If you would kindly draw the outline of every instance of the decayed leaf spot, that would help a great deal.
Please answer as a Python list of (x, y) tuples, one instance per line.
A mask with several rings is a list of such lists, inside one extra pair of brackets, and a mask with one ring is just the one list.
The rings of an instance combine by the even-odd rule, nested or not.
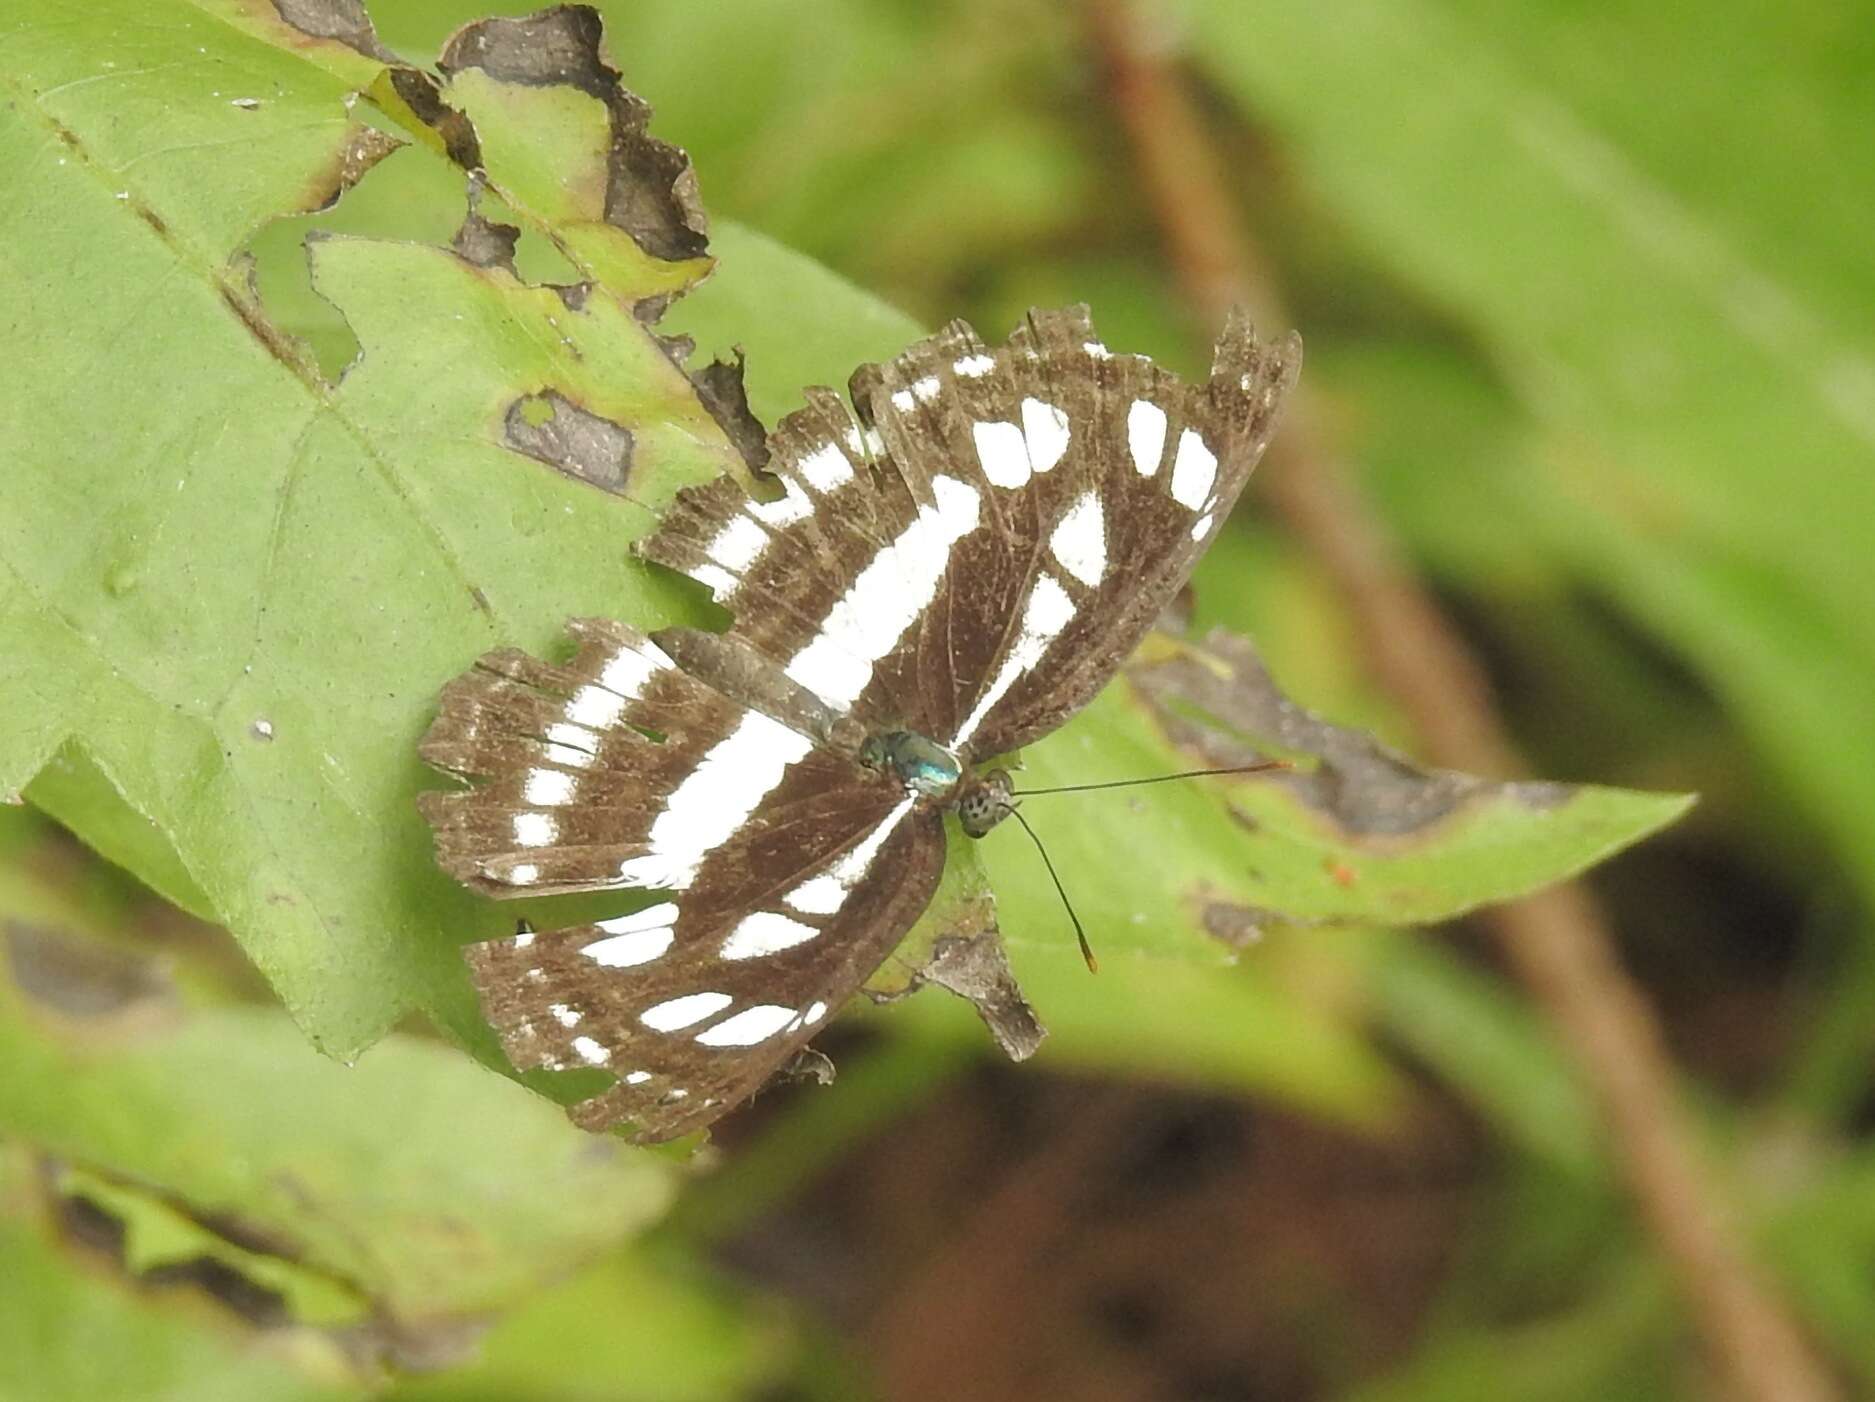
[(794, 1056), (775, 1076), (779, 1080), (795, 1082), (809, 1082), (822, 1087), (831, 1085), (836, 1077), (836, 1067), (828, 1056), (809, 1045), (800, 1049)]
[(22, 993), (35, 1002), (63, 1016), (84, 1019), (117, 1018), (145, 1008), (167, 1009), (172, 1003), (172, 989), (150, 961), (98, 943), (69, 938), (53, 930), (20, 920), (8, 920), (2, 929), (9, 976)]
[(475, 67), (500, 81), (531, 86), (570, 85), (605, 104), (612, 135), (603, 217), (654, 257), (674, 261), (700, 257), (707, 247), (707, 220), (686, 153), (647, 134), (651, 106), (621, 86), (621, 75), (604, 58), (600, 48), (602, 21), (590, 6), (557, 7), (522, 19), (488, 19), (467, 26), (449, 40), (437, 65), (448, 76)]
[[(483, 164), (480, 143), (470, 119), (446, 102), (435, 79), (421, 70), (399, 65), (387, 70), (390, 89), (416, 119), (436, 133), (447, 156), (456, 164), (469, 171), (478, 171)], [(372, 92), (381, 96), (381, 90), (374, 83)]]
[(336, 40), (364, 56), (394, 64), (396, 57), (379, 41), (362, 0), (273, 0), (274, 8), (284, 22), (312, 38)]
[(744, 358), (738, 348), (734, 364), (717, 359), (700, 370), (688, 372), (701, 402), (725, 432), (754, 474), (765, 470), (769, 456), (766, 431), (749, 406), (744, 383)]
[(570, 476), (615, 494), (625, 494), (631, 467), (633, 440), (628, 428), (584, 409), (554, 391), (513, 401), (503, 422), (507, 446)]
[(934, 942), (930, 959), (914, 979), (915, 984), (930, 983), (970, 1001), (1004, 1053), (1015, 1061), (1024, 1061), (1036, 1052), (1047, 1033), (1022, 993), (1009, 966), (999, 933), (993, 929), (975, 936), (945, 936)]
[(1034, 1054), (1047, 1034), (1013, 976), (996, 919), (995, 899), (973, 843), (966, 843), (953, 832), (942, 883), (922, 916), (888, 959), (867, 980), (862, 989), (873, 1002), (887, 1005), (932, 984), (970, 1002), (1003, 1052), (1017, 1062)]
[(1205, 932), (1228, 946), (1240, 949), (1257, 942), (1262, 936), (1267, 924), (1280, 919), (1272, 914), (1250, 907), (1212, 899), (1203, 904), (1200, 917)]
[(298, 212), (322, 211), (333, 206), (341, 195), (358, 183), (375, 165), (405, 144), (399, 138), (370, 126), (359, 124), (349, 129), (345, 141), (325, 167), (314, 175), (298, 205)]
[(1168, 659), (1136, 664), (1127, 674), (1168, 738), (1217, 767), (1247, 764), (1267, 756), (1248, 737), (1286, 753), (1315, 756), (1314, 769), (1266, 777), (1293, 789), (1304, 802), (1349, 834), (1365, 837), (1406, 835), (1426, 828), (1474, 797), (1489, 793), (1537, 809), (1556, 807), (1571, 795), (1569, 786), (1543, 782), (1495, 783), (1452, 771), (1423, 769), (1366, 733), (1325, 721), (1282, 695), (1249, 640), (1218, 628), (1206, 637), (1201, 651), (1187, 648)]
[(521, 233), (519, 227), (490, 220), (481, 214), (476, 190), (472, 189), (469, 209), (452, 239), (452, 248), (460, 256), (479, 267), (498, 268), (518, 277), (515, 256)]

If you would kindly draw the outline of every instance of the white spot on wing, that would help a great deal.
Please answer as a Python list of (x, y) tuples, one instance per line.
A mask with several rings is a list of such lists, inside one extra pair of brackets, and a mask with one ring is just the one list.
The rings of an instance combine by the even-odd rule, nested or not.
[(1029, 460), (1034, 472), (1045, 473), (1051, 470), (1066, 453), (1070, 440), (1069, 417), (1058, 407), (1032, 397), (1023, 399), (1021, 410)]
[(651, 1073), (644, 1070), (633, 1070), (623, 1077), (624, 1082), (629, 1085), (635, 1085), (642, 1084), (652, 1079)]
[(902, 412), (908, 412), (915, 407), (915, 401), (911, 393), (905, 389), (894, 392), (891, 396), (891, 402), (894, 407)]
[(558, 839), (558, 826), (552, 815), (528, 812), (515, 814), (513, 820), (514, 841), (521, 847), (540, 847), (552, 845)]
[(920, 507), (918, 516), (863, 569), (823, 622), (820, 634), (790, 661), (784, 673), (835, 707), (850, 706), (871, 679), (873, 662), (885, 655), (932, 600), (948, 566), (952, 546), (979, 524), (980, 494), (967, 484), (942, 474), (931, 480), (936, 505)]
[(1090, 358), (1098, 360), (1112, 360), (1112, 353), (1103, 343), (1096, 341), (1083, 342), (1083, 350)]
[(814, 927), (777, 912), (759, 911), (744, 917), (721, 947), (720, 954), (724, 960), (740, 960), (770, 955), (814, 939), (820, 932)]
[(1137, 471), (1143, 476), (1152, 477), (1158, 470), (1163, 455), (1167, 421), (1164, 411), (1151, 401), (1142, 399), (1134, 402), (1128, 410), (1128, 437), (1129, 449)]
[(522, 930), (512, 937), (510, 942), (512, 947), (516, 949), (525, 949), (531, 946), (535, 940), (535, 932), (531, 930)]
[(939, 394), (940, 382), (936, 376), (925, 376), (914, 382), (910, 387), (912, 393), (917, 399), (927, 402), (935, 400)]
[(981, 466), (986, 477), (994, 486), (1007, 489), (1020, 488), (1029, 481), (1031, 473), (1028, 448), (1022, 430), (1012, 423), (997, 421), (985, 421), (972, 424), (972, 434)]
[(550, 757), (556, 762), (578, 767), (590, 765), (601, 742), (598, 734), (582, 725), (563, 721), (547, 726), (545, 738), (551, 749)]
[(570, 768), (587, 768), (594, 762), (595, 756), (589, 751), (572, 747), (549, 740), (546, 744), (546, 758), (552, 762)]
[(608, 937), (586, 944), (579, 952), (606, 967), (624, 968), (644, 964), (662, 956), (672, 945), (678, 906), (673, 902), (665, 901), (629, 915), (596, 922), (596, 928), (606, 932)]
[(995, 367), (995, 362), (992, 356), (984, 354), (973, 354), (961, 358), (954, 362), (953, 369), (957, 375), (972, 378), (978, 378), (989, 374)]
[(734, 1001), (732, 996), (723, 992), (710, 991), (685, 995), (656, 1004), (641, 1013), (639, 1019), (642, 1024), (655, 1030), (665, 1032), (681, 1030), (717, 1013)]
[(809, 914), (832, 915), (839, 911), (853, 888), (865, 875), (884, 844), (916, 803), (917, 795), (908, 793), (895, 807), (863, 840), (836, 860), (826, 871), (810, 879), (783, 897), (783, 903), (800, 912)]
[(536, 769), (528, 772), (524, 788), (524, 800), (530, 804), (541, 806), (557, 806), (567, 804), (572, 798), (575, 782), (574, 776), (559, 770)]
[(805, 457), (800, 464), (800, 473), (812, 488), (824, 495), (835, 491), (853, 478), (853, 465), (836, 444), (823, 444)]
[(796, 1013), (793, 1008), (772, 1004), (759, 1004), (743, 1010), (698, 1035), (694, 1040), (700, 1045), (718, 1047), (753, 1046), (780, 1032), (794, 1021)]
[(720, 601), (733, 593), (739, 584), (737, 577), (718, 566), (707, 562), (691, 566), (686, 571), (689, 576), (710, 589), (714, 598)]
[(1191, 540), (1200, 542), (1210, 531), (1215, 521), (1215, 514), (1208, 512), (1195, 522), (1191, 530)]
[(587, 685), (579, 688), (568, 701), (564, 714), (567, 720), (590, 731), (603, 730), (614, 727), (623, 713), (627, 698), (614, 690), (598, 685)]
[(602, 1065), (610, 1060), (610, 1051), (593, 1039), (586, 1036), (579, 1036), (572, 1039), (572, 1046), (581, 1058), (590, 1065)]
[(771, 502), (750, 501), (742, 508), (762, 524), (779, 529), (795, 524), (812, 516), (814, 508), (811, 500), (794, 480), (783, 477), (784, 496)]
[(749, 712), (730, 735), (712, 747), (670, 795), (649, 833), (649, 851), (620, 864), (620, 882), (687, 890), (705, 856), (739, 830), (763, 799), (781, 783), (787, 768), (807, 754), (812, 742), (761, 713)]
[(1181, 433), (1172, 471), (1170, 490), (1174, 500), (1194, 511), (1201, 509), (1209, 498), (1216, 479), (1217, 460), (1196, 430), (1187, 428)]
[(744, 515), (731, 516), (706, 549), (711, 559), (724, 568), (739, 574), (745, 573), (760, 557), (769, 542), (769, 536), (755, 521)]
[(668, 950), (675, 935), (670, 928), (613, 936), (584, 945), (580, 952), (603, 966), (616, 968), (633, 967), (649, 962), (659, 957)]
[(1107, 554), (1104, 515), (1101, 502), (1095, 492), (1090, 490), (1082, 495), (1062, 518), (1050, 536), (1050, 549), (1066, 571), (1080, 583), (1090, 588), (1096, 587), (1104, 576), (1107, 564)]
[(564, 1004), (555, 1003), (549, 1006), (549, 1013), (564, 1027), (570, 1029), (578, 1025), (582, 1018), (581, 1014)]
[(514, 885), (530, 885), (536, 882), (539, 876), (539, 870), (537, 865), (525, 863), (515, 865), (507, 874), (507, 883)]
[(1004, 657), (1001, 667), (947, 747), (955, 751), (971, 737), (992, 708), (1019, 678), (1034, 667), (1053, 641), (1074, 617), (1074, 605), (1058, 581), (1049, 573), (1040, 573), (1026, 603), (1017, 640)]
[(865, 876), (880, 849), (916, 802), (916, 795), (908, 794), (864, 840), (837, 860), (827, 873), (849, 889)]
[(679, 914), (678, 903), (666, 900), (629, 914), (596, 922), (596, 927), (610, 934), (622, 934), (667, 927), (674, 924)]
[(803, 1015), (802, 1020), (806, 1025), (812, 1025), (818, 1022), (824, 1016), (828, 1009), (828, 1005), (824, 1002), (816, 1000), (812, 1003)]
[(645, 684), (654, 674), (668, 668), (671, 664), (656, 647), (646, 642), (642, 651), (636, 648), (627, 648), (613, 655), (602, 668), (599, 678), (599, 685), (626, 698), (635, 698), (640, 695)]
[(822, 874), (811, 879), (784, 896), (784, 903), (796, 910), (807, 914), (830, 915), (837, 913), (846, 899), (847, 889), (838, 879), (829, 874)]

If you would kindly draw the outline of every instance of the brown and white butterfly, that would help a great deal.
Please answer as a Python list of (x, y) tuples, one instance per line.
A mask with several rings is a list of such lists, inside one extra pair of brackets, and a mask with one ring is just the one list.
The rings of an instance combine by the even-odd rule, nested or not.
[(449, 685), (421, 754), (473, 786), (424, 796), (442, 867), (472, 888), (499, 897), (644, 888), (653, 899), (613, 919), (477, 944), (466, 951), (485, 1010), (518, 1068), (604, 1067), (617, 1081), (572, 1112), (589, 1129), (630, 1121), (645, 1140), (697, 1130), (757, 1090), (882, 963), (929, 902), (944, 865), (946, 809), (978, 837), (1006, 813), (1007, 777), (977, 766), (1052, 731), (1096, 695), (1184, 583), (1259, 459), (1300, 363), (1297, 339), (1265, 344), (1236, 316), (1219, 338), (1209, 379), (1189, 387), (1143, 357), (1112, 353), (1096, 339), (1083, 309), (1031, 313), (1003, 347), (987, 347), (962, 322), (851, 378), (852, 413), (832, 391), (816, 389), (768, 438), (779, 494), (756, 501), (728, 477), (681, 493), (641, 553), (706, 585), (735, 618), (726, 635), (674, 629), (647, 636), (615, 620), (572, 620), (578, 651), (564, 666), (501, 649)]

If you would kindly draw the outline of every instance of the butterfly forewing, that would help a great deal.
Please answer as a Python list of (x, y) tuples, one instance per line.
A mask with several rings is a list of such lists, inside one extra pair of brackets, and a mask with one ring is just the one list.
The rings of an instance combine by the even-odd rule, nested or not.
[(727, 480), (684, 494), (644, 552), (709, 584), (737, 618), (732, 631), (830, 703), (876, 723), (915, 730), (962, 754), (998, 754), (1043, 734), (1092, 698), (1182, 585), (1256, 464), (1300, 363), (1297, 340), (1264, 346), (1243, 319), (1233, 316), (1218, 344), (1209, 381), (1189, 387), (1143, 357), (1115, 354), (1097, 340), (1083, 309), (1033, 313), (1005, 347), (988, 348), (960, 321), (881, 367), (865, 367), (853, 377), (857, 424), (825, 392), (778, 429), (774, 464), (785, 488), (780, 503), (752, 503)]
[[(957, 583), (922, 624), (913, 666), (921, 677), (948, 671), (949, 688), (922, 685), (928, 708), (918, 727), (959, 753), (983, 757), (1017, 748), (1052, 729), (1093, 698), (1181, 587), (1255, 466), (1300, 358), (1296, 342), (1262, 347), (1244, 322), (1234, 319), (1220, 342), (1209, 382), (1188, 387), (1144, 358), (1110, 353), (1078, 312), (1034, 314), (1006, 347), (987, 354), (942, 336), (890, 366), (872, 402), (888, 447), (907, 462), (975, 466), (984, 494), (984, 525), (959, 541), (950, 565)], [(917, 395), (918, 381), (940, 383), (936, 395)]]

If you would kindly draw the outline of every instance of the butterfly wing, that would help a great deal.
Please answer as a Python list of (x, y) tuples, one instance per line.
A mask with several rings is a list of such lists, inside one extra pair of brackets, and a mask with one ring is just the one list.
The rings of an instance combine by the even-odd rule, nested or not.
[(1218, 343), (1209, 380), (1189, 386), (1143, 357), (1111, 353), (1096, 338), (1082, 310), (1032, 313), (1004, 348), (986, 349), (959, 323), (885, 367), (870, 402), (887, 448), (913, 471), (943, 463), (983, 491), (982, 525), (959, 541), (951, 565), (958, 584), (921, 620), (911, 670), (950, 673), (952, 686), (924, 691), (934, 702), (917, 727), (958, 753), (983, 757), (1016, 749), (1053, 729), (1093, 699), (1183, 586), (1262, 455), (1301, 360), (1297, 338), (1266, 346), (1241, 316), (1233, 316)]
[(649, 639), (616, 622), (577, 619), (571, 626), (583, 645), (570, 664), (557, 668), (510, 650), (493, 653), (449, 687), (421, 753), (434, 765), (478, 781), (471, 789), (423, 796), (443, 867), (468, 885), (498, 896), (650, 886), (663, 898), (624, 917), (482, 943), (466, 951), (485, 1011), (518, 1068), (604, 1067), (619, 1078), (609, 1090), (575, 1108), (574, 1119), (592, 1129), (630, 1119), (644, 1139), (662, 1139), (702, 1126), (756, 1090), (880, 964), (928, 903), (944, 865), (944, 834), (936, 810), (772, 719), (732, 701), (677, 666)]
[(784, 418), (769, 437), (769, 469), (782, 490), (775, 500), (755, 500), (728, 476), (678, 493), (656, 532), (638, 544), (640, 553), (701, 581), (736, 617), (730, 638), (812, 693), (828, 709), (860, 720), (861, 732), (892, 726), (916, 711), (921, 677), (906, 674), (895, 655), (946, 582), (951, 545), (978, 524), (979, 492), (945, 471), (908, 479), (876, 431), (858, 422), (831, 390), (809, 389), (806, 407)]
[(815, 695), (872, 723), (915, 730), (964, 755), (1001, 754), (1051, 730), (1098, 692), (1183, 584), (1260, 457), (1300, 363), (1297, 339), (1264, 345), (1240, 316), (1229, 321), (1205, 384), (1187, 386), (1143, 357), (1113, 354), (1096, 339), (1083, 309), (1033, 313), (1003, 347), (988, 348), (960, 321), (881, 367), (863, 367), (852, 383), (857, 421), (825, 390), (777, 429), (771, 463), (784, 491), (778, 502), (752, 502), (727, 478), (683, 493), (643, 552), (702, 581), (737, 615), (732, 635), (769, 657)]

